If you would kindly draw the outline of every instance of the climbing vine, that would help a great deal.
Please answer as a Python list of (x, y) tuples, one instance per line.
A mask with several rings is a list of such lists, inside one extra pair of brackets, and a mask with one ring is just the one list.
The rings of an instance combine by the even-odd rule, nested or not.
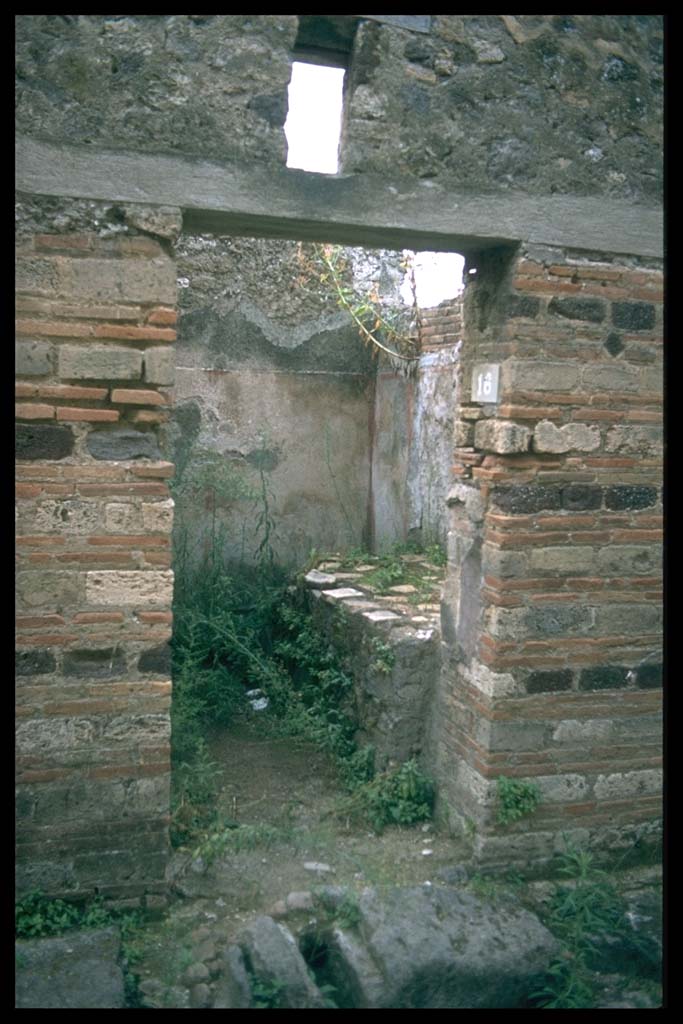
[(354, 323), (364, 343), (369, 346), (376, 357), (381, 351), (389, 360), (394, 369), (409, 375), (417, 364), (421, 346), (420, 321), (412, 254), (406, 252), (400, 264), (407, 274), (413, 297), (412, 307), (392, 307), (381, 301), (377, 282), (373, 282), (368, 290), (363, 291), (355, 284), (349, 263), (348, 251), (339, 246), (315, 244), (309, 252), (299, 247), (299, 260), (304, 277), (314, 278)]

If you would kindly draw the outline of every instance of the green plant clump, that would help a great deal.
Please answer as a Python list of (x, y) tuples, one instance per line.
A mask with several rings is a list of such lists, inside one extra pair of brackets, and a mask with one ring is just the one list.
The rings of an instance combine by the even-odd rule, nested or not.
[[(557, 887), (551, 902), (546, 923), (563, 944), (563, 951), (550, 965), (541, 988), (532, 994), (532, 999), (539, 1008), (576, 1009), (594, 1007), (596, 1000), (595, 976), (592, 968), (601, 943), (617, 941), (636, 954), (639, 940), (627, 919), (625, 902), (619, 897), (606, 872), (596, 867), (592, 854), (584, 849), (568, 844), (562, 857), (559, 870), (566, 880)], [(652, 986), (652, 978), (639, 979), (638, 983)], [(636, 957), (627, 956), (627, 960), (635, 961)]]
[(389, 825), (409, 825), (429, 819), (432, 815), (434, 799), (434, 787), (431, 779), (422, 772), (414, 758), (396, 768), (387, 770), (377, 775), (373, 779), (358, 786), (342, 806), (342, 812), (351, 817), (359, 817), (367, 819), (378, 833)]
[(501, 776), (497, 782), (497, 793), (499, 804), (497, 819), (499, 824), (506, 825), (532, 813), (541, 802), (541, 791), (537, 784), (521, 780), (512, 779)]

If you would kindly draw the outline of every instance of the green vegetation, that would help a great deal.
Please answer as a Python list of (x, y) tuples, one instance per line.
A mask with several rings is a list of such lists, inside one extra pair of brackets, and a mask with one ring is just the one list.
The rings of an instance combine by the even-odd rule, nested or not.
[(499, 806), (497, 818), (498, 824), (507, 825), (532, 813), (541, 801), (541, 792), (537, 784), (521, 780), (512, 779), (501, 776), (497, 782), (497, 794)]
[(398, 767), (382, 772), (370, 780), (358, 786), (340, 806), (340, 813), (350, 818), (366, 819), (378, 833), (389, 825), (410, 825), (432, 818), (434, 795), (433, 783), (420, 769), (415, 760), (411, 760)]
[[(334, 639), (346, 635), (342, 610), (329, 636), (316, 629), (306, 608), (305, 592), (268, 560), (251, 568), (206, 564), (194, 572), (186, 568), (177, 581), (174, 622), (173, 783), (172, 834), (175, 844), (191, 842), (202, 835), (215, 855), (221, 844), (227, 850), (241, 833), (225, 828), (215, 820), (215, 768), (208, 755), (205, 736), (209, 725), (227, 725), (250, 712), (244, 692), (259, 688), (268, 699), (268, 709), (258, 721), (273, 734), (304, 738), (326, 752), (338, 766), (341, 780), (353, 796), (345, 806), (347, 816), (364, 817), (378, 829), (390, 824), (409, 824), (430, 816), (433, 799), (431, 785), (413, 762), (375, 777), (374, 752), (371, 747), (356, 748), (352, 682)], [(389, 673), (393, 664), (393, 651), (376, 637), (371, 650), (375, 671)]]
[(277, 1009), (281, 1008), (281, 1001), (284, 989), (284, 985), (276, 980), (270, 981), (258, 978), (254, 975), (250, 975), (250, 985), (253, 998), (253, 1008), (264, 1009), (268, 1009), (273, 1008)]
[(661, 966), (652, 957), (652, 952), (647, 943), (632, 927), (626, 915), (626, 905), (619, 896), (607, 873), (596, 866), (592, 854), (568, 843), (559, 870), (566, 880), (556, 887), (545, 923), (562, 942), (562, 953), (551, 963), (541, 988), (530, 996), (538, 1008), (567, 1009), (591, 1008), (596, 1002), (595, 971), (599, 965), (600, 948), (606, 944), (615, 944), (621, 949), (624, 962), (638, 976), (637, 985), (654, 990)]
[(85, 905), (79, 905), (48, 897), (42, 892), (37, 890), (29, 893), (20, 899), (15, 906), (15, 930), (17, 938), (34, 938), (58, 935), (68, 930), (101, 927), (114, 923), (114, 918), (111, 911), (104, 907), (101, 899), (96, 899)]

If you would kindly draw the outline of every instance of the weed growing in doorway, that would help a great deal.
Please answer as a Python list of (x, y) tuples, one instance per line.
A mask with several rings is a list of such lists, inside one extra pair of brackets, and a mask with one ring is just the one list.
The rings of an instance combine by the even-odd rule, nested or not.
[[(172, 712), (173, 738), (173, 839), (176, 844), (188, 842), (199, 835), (216, 837), (216, 842), (231, 845), (233, 840), (214, 818), (216, 768), (209, 759), (205, 737), (209, 725), (224, 725), (249, 712), (244, 691), (258, 688), (268, 697), (268, 709), (260, 719), (264, 727), (279, 735), (300, 736), (326, 752), (336, 764), (342, 781), (353, 796), (345, 814), (366, 819), (378, 828), (423, 820), (431, 814), (432, 798), (431, 784), (413, 762), (376, 776), (372, 747), (356, 748), (353, 706), (353, 684), (333, 641), (316, 629), (308, 612), (305, 595), (274, 565), (262, 565), (250, 568), (212, 569), (181, 580), (177, 593), (173, 646), (175, 691)], [(388, 651), (374, 651), (382, 671), (390, 670)]]

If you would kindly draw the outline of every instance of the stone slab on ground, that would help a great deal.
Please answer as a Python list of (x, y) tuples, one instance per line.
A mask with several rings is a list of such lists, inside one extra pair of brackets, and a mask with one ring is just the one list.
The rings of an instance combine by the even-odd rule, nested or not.
[(249, 967), (256, 978), (263, 982), (277, 985), (279, 989), (279, 1008), (323, 1008), (325, 1004), (322, 995), (309, 976), (307, 966), (298, 948), (295, 938), (288, 929), (267, 916), (261, 915), (248, 924), (239, 937), (239, 944)]
[[(520, 908), (488, 904), (467, 892), (435, 886), (392, 889), (381, 894), (369, 889), (361, 895), (358, 905), (359, 920), (357, 933), (352, 937), (335, 928), (329, 938), (333, 984), (341, 992), (350, 995), (354, 1005), (372, 1008), (511, 1008), (523, 1006), (559, 949), (559, 943), (534, 915)], [(363, 964), (372, 966), (372, 984), (365, 985)], [(377, 973), (383, 978), (383, 984), (378, 984)]]
[(124, 982), (122, 970), (118, 962), (120, 951), (120, 933), (117, 927), (108, 928), (75, 932), (59, 937), (25, 940), (18, 940), (15, 945), (16, 963), (15, 1008), (124, 1008)]

